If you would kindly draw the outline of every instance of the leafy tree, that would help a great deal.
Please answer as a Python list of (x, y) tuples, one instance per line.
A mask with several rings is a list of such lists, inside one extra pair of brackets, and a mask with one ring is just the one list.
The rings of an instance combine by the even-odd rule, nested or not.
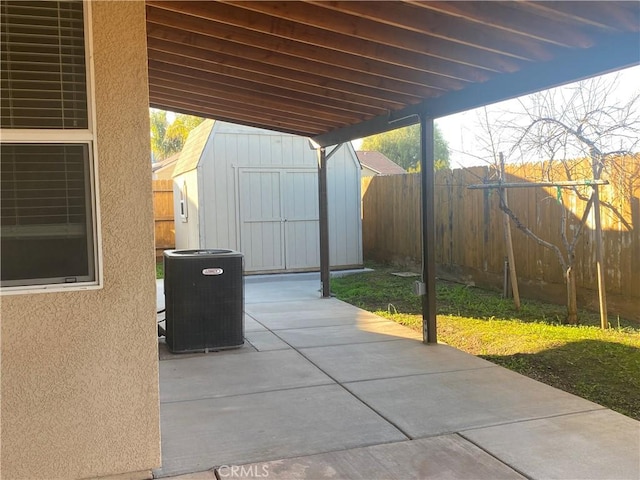
[[(380, 152), (399, 165), (409, 171), (419, 171), (420, 159), (420, 124), (410, 126), (371, 136), (364, 139), (361, 147), (363, 150), (376, 151)], [(449, 167), (449, 152), (448, 145), (437, 125), (434, 130), (435, 144), (435, 161), (436, 169), (443, 169)]]
[(154, 161), (160, 161), (167, 157), (164, 141), (167, 127), (168, 127), (167, 112), (162, 110), (150, 109), (150, 127), (151, 149), (153, 155)]
[(204, 119), (202, 118), (178, 113), (170, 124), (167, 116), (167, 112), (162, 110), (150, 109), (151, 143), (151, 147), (155, 161), (161, 161), (181, 151), (191, 130), (198, 126)]

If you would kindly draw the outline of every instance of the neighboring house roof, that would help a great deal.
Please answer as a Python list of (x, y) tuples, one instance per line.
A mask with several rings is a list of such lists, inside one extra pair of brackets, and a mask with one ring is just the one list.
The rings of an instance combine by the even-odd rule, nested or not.
[(176, 164), (173, 174), (174, 177), (192, 170), (196, 168), (198, 164), (205, 145), (209, 137), (214, 125), (214, 120), (206, 119), (201, 124), (191, 131), (180, 154), (179, 159)]
[(155, 176), (162, 176), (162, 178), (171, 179), (174, 169), (180, 157), (180, 153), (179, 152), (159, 162), (152, 164), (152, 171)]
[(356, 153), (359, 160), (362, 165), (380, 175), (400, 174), (407, 173), (406, 170), (401, 167), (380, 152), (374, 151), (357, 151)]

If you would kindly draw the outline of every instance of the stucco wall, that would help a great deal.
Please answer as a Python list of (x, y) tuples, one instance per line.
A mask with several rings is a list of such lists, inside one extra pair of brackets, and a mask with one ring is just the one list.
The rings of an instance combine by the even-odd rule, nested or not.
[(82, 478), (148, 470), (160, 464), (159, 415), (152, 198), (149, 153), (148, 94), (146, 70), (145, 25), (144, 2), (92, 2), (100, 196), (105, 288), (93, 291), (2, 296), (2, 479), (29, 478)]

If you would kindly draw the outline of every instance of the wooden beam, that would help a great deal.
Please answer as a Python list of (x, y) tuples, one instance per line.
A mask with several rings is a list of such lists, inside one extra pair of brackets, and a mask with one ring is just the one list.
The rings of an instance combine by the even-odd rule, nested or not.
[(601, 185), (606, 185), (610, 183), (606, 180), (576, 180), (574, 181), (563, 181), (549, 182), (545, 181), (541, 182), (503, 182), (483, 184), (476, 184), (467, 186), (468, 189), (494, 189), (517, 188), (553, 187), (569, 187), (578, 186)]
[[(239, 76), (223, 74), (219, 72), (207, 72), (183, 66), (177, 70), (174, 64), (149, 59), (149, 78), (164, 78), (191, 85), (205, 89), (220, 89), (224, 92), (233, 89), (255, 96), (256, 91), (268, 98), (272, 98), (287, 105), (296, 103), (303, 107), (308, 106), (317, 109), (325, 109), (329, 112), (343, 113), (360, 118), (365, 118), (383, 114), (382, 108), (372, 108), (362, 104), (366, 102), (366, 98), (361, 100), (357, 103), (347, 99), (345, 94), (340, 95), (341, 98), (335, 98), (337, 92), (331, 92), (321, 88), (308, 88), (309, 92), (304, 92), (306, 85), (300, 85), (282, 80), (282, 86), (277, 86), (278, 78), (265, 77), (269, 84), (258, 81), (247, 80)], [(261, 77), (256, 73), (257, 79)]]
[(285, 118), (292, 124), (298, 125), (303, 129), (311, 129), (326, 130), (336, 123), (305, 114), (298, 114), (280, 109), (275, 109), (258, 105), (254, 102), (250, 103), (234, 100), (228, 97), (213, 97), (208, 95), (204, 95), (181, 89), (173, 89), (156, 85), (152, 91), (154, 98), (164, 98), (168, 101), (175, 101), (197, 105), (203, 104), (212, 109), (224, 112), (235, 112), (249, 116), (254, 115), (256, 120), (280, 118)]
[[(315, 5), (321, 6), (335, 11), (352, 15), (420, 34), (429, 37), (436, 37), (456, 44), (460, 44), (476, 48), (480, 51), (485, 51), (525, 61), (550, 59), (550, 55), (542, 44), (504, 30), (500, 31), (488, 25), (480, 25), (463, 18), (418, 8), (406, 3), (383, 1), (369, 2), (335, 1), (330, 2), (320, 1), (313, 1)], [(491, 8), (486, 4), (484, 8)]]
[(552, 18), (544, 18), (518, 8), (518, 4), (509, 2), (439, 1), (425, 1), (409, 0), (411, 4), (417, 7), (431, 10), (456, 17), (488, 27), (533, 39), (538, 41), (560, 46), (586, 48), (592, 46), (592, 40), (577, 28)]
[(623, 30), (640, 32), (640, 4), (636, 1), (609, 1), (603, 2), (581, 1), (538, 1), (534, 2), (522, 2), (519, 7), (534, 11), (548, 19), (555, 19), (575, 24), (576, 23), (592, 27), (597, 27), (605, 32), (610, 32)]
[(444, 95), (424, 105), (436, 118), (489, 104), (497, 101), (501, 101), (613, 71), (640, 63), (640, 45), (636, 33), (624, 33), (619, 35), (598, 37), (593, 48), (574, 50), (559, 50), (553, 61), (529, 65), (516, 73), (498, 76), (484, 84), (474, 84), (462, 91)]
[[(406, 105), (405, 98), (396, 98), (396, 95), (385, 97), (378, 91), (365, 87), (357, 86), (338, 80), (286, 69), (268, 68), (266, 73), (261, 73), (260, 65), (234, 57), (227, 57), (223, 53), (218, 63), (214, 60), (217, 54), (205, 51), (200, 52), (195, 50), (188, 52), (191, 56), (180, 55), (173, 53), (174, 47), (171, 42), (154, 39), (148, 39), (149, 62), (158, 61), (176, 66), (178, 72), (182, 68), (186, 67), (206, 73), (209, 78), (220, 70), (241, 79), (255, 84), (254, 90), (260, 91), (262, 82), (253, 80), (258, 76), (268, 77), (272, 79), (265, 83), (269, 85), (276, 79), (276, 85), (284, 85), (291, 81), (307, 86), (301, 91), (304, 93), (318, 91), (324, 91), (327, 97), (360, 105), (365, 105), (386, 110), (395, 106), (398, 108)], [(229, 70), (225, 62), (227, 58), (229, 63), (233, 64), (234, 71)], [(291, 92), (300, 91), (299, 86)], [(294, 80), (287, 80), (287, 74)], [(297, 94), (290, 97), (296, 98)]]
[(264, 13), (277, 17), (286, 18), (296, 22), (360, 39), (431, 56), (474, 67), (496, 72), (508, 72), (517, 70), (520, 62), (510, 57), (481, 50), (477, 48), (436, 37), (428, 37), (422, 34), (349, 14), (329, 10), (321, 6), (299, 2), (239, 1), (228, 1), (240, 8)]
[[(267, 71), (271, 65), (333, 78), (385, 92), (397, 94), (407, 97), (421, 98), (441, 94), (447, 82), (453, 86), (449, 89), (456, 89), (462, 86), (460, 81), (432, 76), (431, 80), (442, 85), (437, 88), (404, 81), (401, 76), (394, 76), (398, 69), (392, 66), (379, 74), (371, 63), (363, 65), (360, 60), (338, 52), (328, 53), (305, 46), (294, 54), (288, 53), (286, 49), (293, 50), (292, 43), (280, 40), (280, 45), (269, 45), (261, 35), (257, 34), (254, 42), (247, 40), (242, 43), (239, 42), (237, 32), (235, 38), (231, 39), (221, 33), (222, 29), (209, 27), (210, 34), (199, 33), (188, 29), (186, 23), (169, 26), (170, 18), (164, 23), (155, 23), (162, 20), (149, 13), (147, 19), (147, 37), (171, 41), (179, 45), (187, 52), (190, 46), (210, 51), (217, 51), (242, 59), (252, 60), (264, 64), (263, 69)], [(156, 9), (150, 8), (148, 12), (152, 12)]]
[(532, 64), (515, 73), (496, 76), (491, 80), (482, 84), (473, 84), (458, 92), (452, 92), (394, 112), (391, 115), (401, 120), (394, 124), (390, 122), (390, 115), (382, 115), (356, 125), (337, 129), (313, 138), (318, 145), (331, 145), (416, 123), (416, 116), (425, 112), (437, 118), (468, 110), (492, 103), (509, 99), (598, 75), (640, 64), (640, 46), (635, 32), (597, 37), (594, 47), (587, 49), (558, 51), (553, 61)]
[(454, 82), (467, 81), (481, 81), (488, 78), (484, 70), (452, 62), (431, 56), (422, 55), (302, 24), (222, 3), (216, 3), (215, 8), (203, 2), (164, 1), (148, 9), (148, 19), (158, 24), (162, 17), (176, 27), (250, 45), (260, 44), (264, 48), (309, 59), (325, 58), (333, 63), (362, 71), (375, 72), (388, 78), (402, 78), (417, 84), (446, 89), (456, 88)]
[(174, 98), (158, 97), (150, 95), (150, 104), (152, 107), (159, 108), (180, 113), (184, 113), (236, 123), (290, 133), (307, 137), (313, 136), (324, 130), (315, 128), (304, 129), (299, 123), (286, 121), (286, 119), (282, 117), (261, 118), (251, 113), (238, 112), (237, 110), (228, 110), (213, 108), (200, 104), (196, 104)]
[(282, 97), (286, 102), (294, 99), (314, 103), (319, 108), (325, 105), (364, 116), (373, 116), (385, 113), (386, 109), (379, 107), (375, 100), (354, 94), (319, 86), (262, 74), (220, 64), (214, 64), (188, 59), (174, 55), (150, 50), (150, 56), (149, 65), (150, 73), (156, 76), (177, 75), (185, 81), (195, 79), (205, 82), (215, 81), (226, 86)]
[(335, 110), (327, 106), (319, 108), (317, 104), (271, 96), (264, 93), (256, 97), (255, 92), (238, 89), (230, 89), (225, 85), (203, 82), (197, 79), (190, 79), (183, 77), (184, 81), (179, 81), (176, 77), (166, 76), (158, 78), (150, 72), (149, 78), (150, 90), (157, 94), (156, 88), (165, 88), (180, 94), (185, 92), (185, 80), (189, 85), (189, 92), (209, 97), (226, 99), (246, 105), (251, 104), (282, 112), (283, 114), (290, 113), (308, 116), (310, 111), (315, 111), (314, 118), (326, 120), (333, 124), (338, 123), (354, 123), (362, 119), (358, 115), (344, 111)]
[[(222, 115), (215, 116), (198, 106), (183, 108), (165, 104), (160, 100), (156, 100), (150, 99), (150, 108), (154, 108), (184, 114), (196, 116), (231, 123), (240, 123), (237, 119), (226, 117)], [(244, 125), (273, 131), (274, 127), (266, 124), (261, 124), (254, 119), (251, 121), (244, 121), (240, 124)], [(306, 137), (310, 137), (309, 132), (305, 132), (300, 130), (290, 130), (283, 127), (279, 132)]]

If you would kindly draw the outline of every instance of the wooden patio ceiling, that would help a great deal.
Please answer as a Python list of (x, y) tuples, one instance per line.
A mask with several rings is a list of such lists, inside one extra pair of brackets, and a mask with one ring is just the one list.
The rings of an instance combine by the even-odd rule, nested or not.
[(146, 0), (150, 99), (150, 106), (311, 137), (321, 145), (330, 145), (416, 122), (416, 113), (434, 118), (640, 63), (640, 2), (599, 1), (544, 2), (514, 1), (329, 1), (223, 1), (219, 2)]

